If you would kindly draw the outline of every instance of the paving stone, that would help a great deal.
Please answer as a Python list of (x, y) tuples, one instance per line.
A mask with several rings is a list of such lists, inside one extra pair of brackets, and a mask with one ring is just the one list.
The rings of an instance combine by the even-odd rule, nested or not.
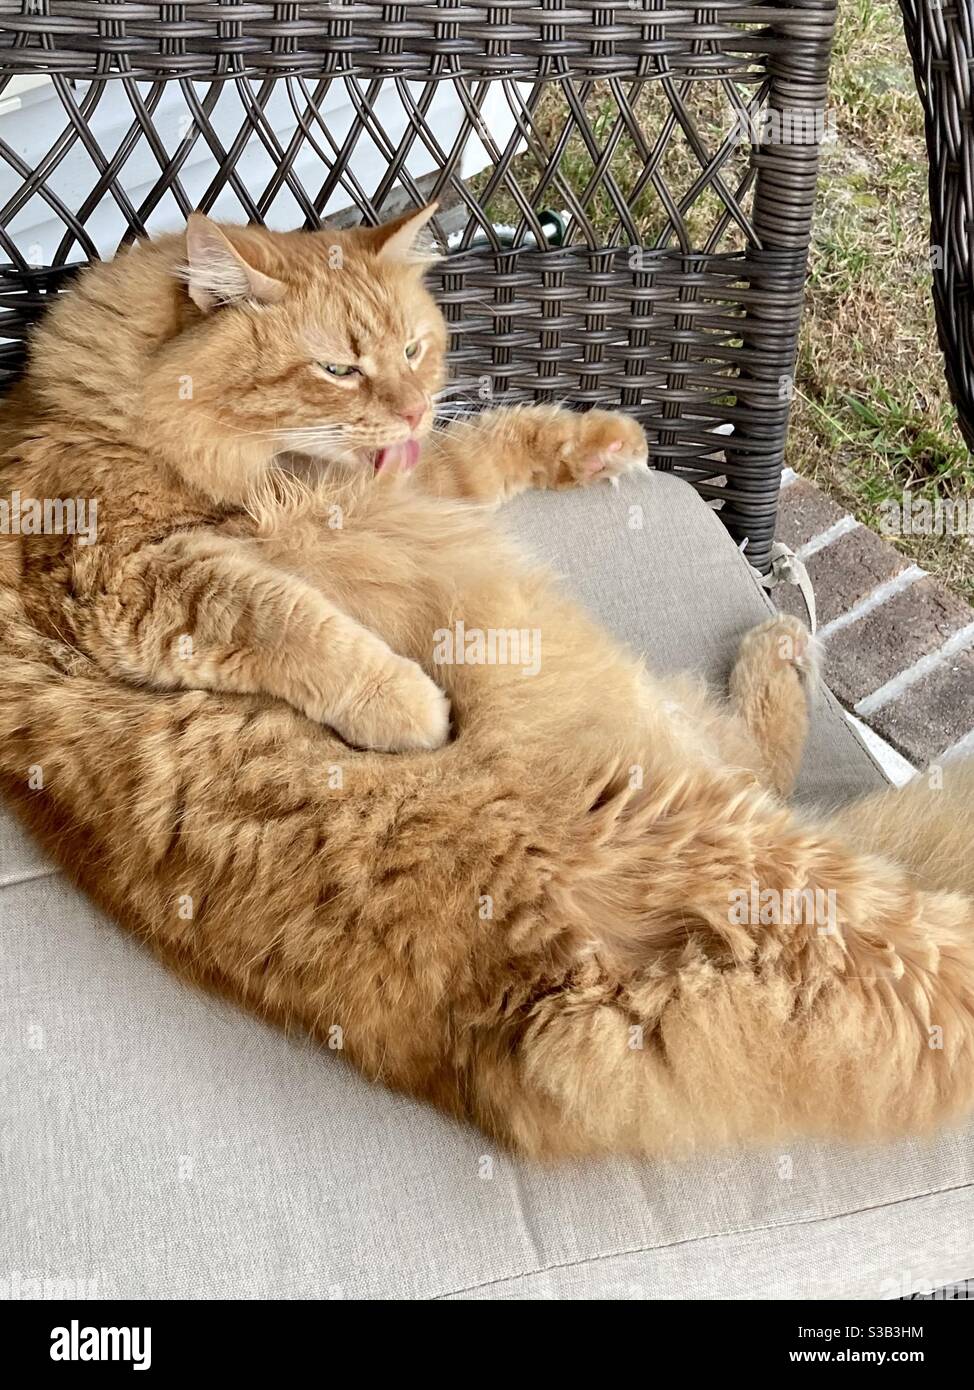
[(974, 652), (968, 649), (947, 660), (919, 681), (910, 686), (896, 699), (867, 716), (869, 725), (915, 765), (923, 768), (966, 735), (974, 726)]
[[(908, 567), (908, 562), (890, 545), (865, 527), (859, 526), (812, 555), (805, 564), (816, 595), (818, 625), (822, 626), (850, 610), (878, 585), (891, 579)], [(799, 591), (796, 586), (782, 584), (773, 589), (773, 598), (780, 610), (806, 619), (806, 611)]]
[(879, 584), (886, 582), (907, 568), (909, 563), (889, 544), (861, 525), (814, 554), (806, 563), (816, 597), (818, 622), (822, 626), (850, 610)]
[(974, 618), (971, 608), (931, 578), (924, 578), (896, 594), (855, 622), (837, 631), (827, 642), (826, 680), (843, 704), (851, 707), (924, 656), (937, 650), (955, 632), (968, 625)]
[[(890, 598), (862, 618), (838, 630), (827, 643), (826, 679), (841, 701), (850, 708), (923, 657), (935, 653), (950, 636), (974, 621), (974, 610), (931, 578), (922, 578)], [(974, 729), (974, 650), (969, 649), (940, 664), (895, 699), (866, 717), (868, 725), (914, 765), (926, 766)], [(820, 627), (849, 612), (878, 586), (903, 573), (910, 563), (891, 545), (865, 527), (857, 527), (811, 556), (806, 565), (815, 590)], [(784, 491), (776, 537), (797, 550), (836, 523), (845, 513), (812, 485), (800, 480)], [(779, 610), (808, 620), (799, 589), (780, 584), (771, 594)]]
[(799, 589), (795, 585), (781, 583), (771, 591), (771, 596), (779, 611), (797, 617), (807, 625), (809, 620), (804, 600)]
[(775, 537), (796, 551), (814, 537), (826, 531), (846, 514), (843, 509), (830, 500), (819, 488), (800, 478), (783, 490), (780, 498)]

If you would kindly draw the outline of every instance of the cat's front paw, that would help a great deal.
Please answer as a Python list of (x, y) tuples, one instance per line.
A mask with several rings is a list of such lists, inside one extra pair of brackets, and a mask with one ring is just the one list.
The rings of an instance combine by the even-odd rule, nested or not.
[(583, 413), (564, 412), (569, 418), (563, 422), (565, 435), (557, 450), (555, 487), (581, 487), (603, 481), (614, 481), (622, 474), (644, 467), (648, 459), (648, 445), (642, 426), (635, 420), (621, 412), (594, 410)]
[(450, 705), (447, 696), (422, 670), (415, 662), (390, 653), (381, 667), (363, 678), (354, 693), (347, 692), (342, 709), (334, 713), (328, 721), (346, 742), (360, 748), (384, 752), (407, 752), (436, 749), (447, 742), (450, 725)]

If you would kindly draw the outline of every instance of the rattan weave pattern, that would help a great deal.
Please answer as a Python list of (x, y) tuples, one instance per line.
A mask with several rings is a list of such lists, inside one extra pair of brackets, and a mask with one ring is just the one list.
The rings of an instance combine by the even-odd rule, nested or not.
[(569, 73), (579, 79), (642, 78), (661, 73), (761, 75), (764, 54), (785, 52), (801, 42), (813, 48), (829, 42), (831, 15), (823, 5), (742, 4), (732, 0), (617, 0), (592, 5), (582, 0), (503, 0), (428, 0), (424, 3), (383, 3), (379, 0), (310, 0), (300, 3), (261, 3), (245, 0), (157, 5), (128, 0), (68, 0), (63, 3), (5, 0), (0, 6), (0, 48), (9, 48), (5, 62), (10, 71), (48, 71), (75, 78), (96, 77), (112, 70), (150, 79), (181, 77), (208, 79), (231, 75), (316, 76), (346, 74), (421, 78), (454, 75), (538, 79)]
[[(342, 205), (373, 221), (398, 203), (439, 198), (451, 216), (434, 227), (446, 256), (432, 276), (452, 329), (453, 408), (476, 408), (484, 402), (561, 399), (578, 406), (622, 404), (646, 424), (655, 466), (678, 469), (722, 504), (722, 517), (759, 567), (768, 563), (785, 439), (818, 160), (818, 139), (765, 138), (760, 118), (821, 118), (835, 0), (768, 5), (637, 0), (632, 5), (576, 0), (417, 3), (151, 4), (119, 0), (0, 0), (0, 92), (17, 75), (47, 73), (61, 126), (32, 159), (0, 136), (0, 336), (0, 379), (20, 370), (28, 329), (77, 265), (114, 249), (119, 241), (178, 224), (194, 206), (231, 219), (315, 227)], [(472, 179), (463, 174), (470, 141), (478, 141), (488, 170)], [(565, 236), (547, 240), (541, 210), (558, 210)], [(436, 110), (446, 96), (458, 119), (446, 137)], [(340, 130), (326, 113), (340, 98), (350, 114)], [(34, 227), (60, 228), (38, 244)], [(381, 117), (392, 92), (398, 115)], [(505, 117), (498, 132), (496, 93)]]
[(944, 355), (947, 380), (958, 411), (958, 422), (968, 447), (974, 450), (974, 14), (968, 2), (942, 3), (937, 0), (900, 0), (917, 86), (924, 109), (929, 162), (930, 237), (934, 303), (939, 339)]

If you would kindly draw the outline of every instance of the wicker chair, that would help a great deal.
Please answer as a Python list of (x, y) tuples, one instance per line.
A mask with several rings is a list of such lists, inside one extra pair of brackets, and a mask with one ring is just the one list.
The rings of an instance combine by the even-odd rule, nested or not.
[[(178, 222), (195, 204), (248, 219), (317, 225), (325, 209), (352, 207), (372, 222), (399, 199), (439, 198), (447, 209), (437, 231), (452, 253), (437, 277), (440, 298), (452, 327), (457, 399), (567, 400), (579, 407), (616, 403), (640, 416), (649, 431), (655, 468), (681, 472), (721, 506), (723, 519), (758, 568), (768, 565), (791, 394), (834, 11), (833, 0), (749, 4), (720, 0), (630, 0), (622, 3), (453, 0), (405, 5), (373, 2), (149, 4), (119, 0), (0, 2), (0, 95), (17, 78), (48, 75), (61, 110), (60, 126), (32, 160), (0, 140), (0, 373), (18, 371), (28, 328), (75, 264), (114, 247), (99, 245), (89, 223), (110, 204), (117, 210), (114, 241)], [(446, 134), (429, 113), (445, 89), (458, 114)], [(484, 147), (490, 168), (473, 180), (462, 175), (472, 142)], [(339, 91), (352, 110), (339, 138), (325, 113)], [(367, 148), (381, 152), (381, 166), (367, 185), (355, 158)], [(104, 112), (125, 111), (122, 124), (99, 136)], [(256, 147), (267, 155), (261, 173), (243, 172)], [(37, 206), (43, 205), (48, 244), (37, 245)], [(195, 197), (201, 154), (209, 168)], [(396, 114), (382, 116), (393, 86)], [(166, 105), (179, 92), (179, 121)]]
[[(440, 198), (438, 292), (453, 330), (454, 398), (466, 410), (488, 398), (619, 405), (638, 414), (650, 433), (655, 469), (610, 488), (522, 497), (505, 507), (504, 524), (558, 570), (579, 601), (662, 670), (692, 668), (719, 683), (745, 629), (768, 618), (770, 604), (735, 542), (761, 567), (769, 562), (797, 338), (833, 13), (831, 0), (629, 0), (439, 0), (435, 3), (83, 0), (0, 0), (0, 368), (10, 378), (21, 368), (29, 327), (79, 264), (200, 207), (231, 218), (316, 226), (323, 215), (375, 219), (398, 203)], [(4, 1054), (17, 1059), (0, 1083), (9, 1188), (0, 1255), (12, 1285), (44, 1270), (98, 1298), (355, 1297), (866, 1297), (946, 1284), (971, 1272), (959, 1200), (961, 1143), (864, 1152), (803, 1143), (788, 1154), (705, 1155), (684, 1165), (620, 1161), (543, 1172), (487, 1150), (483, 1138), (355, 1078), (331, 1059), (179, 984), (96, 916), (0, 808), (0, 935), (12, 988), (3, 1000)], [(800, 790), (804, 800), (838, 802), (883, 780), (827, 691), (818, 704)]]
[(899, 0), (919, 94), (924, 110), (929, 162), (929, 195), (931, 219), (931, 261), (935, 314), (949, 388), (957, 408), (958, 423), (968, 446), (974, 450), (974, 146), (971, 127), (974, 120), (974, 17), (968, 4), (945, 5), (936, 0)]

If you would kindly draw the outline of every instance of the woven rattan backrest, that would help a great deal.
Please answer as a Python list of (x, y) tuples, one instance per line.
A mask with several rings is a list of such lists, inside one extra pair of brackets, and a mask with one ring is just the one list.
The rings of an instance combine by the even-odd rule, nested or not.
[(939, 339), (944, 355), (947, 380), (958, 411), (958, 423), (968, 447), (974, 451), (974, 15), (969, 4), (942, 5), (916, 0), (900, 0), (908, 46), (912, 57), (918, 92), (923, 105), (929, 160), (929, 193), (931, 220), (931, 264), (934, 303)]
[[(144, 3), (140, 0), (0, 0), (0, 262), (0, 374), (20, 370), (28, 328), (77, 263), (111, 251), (120, 240), (177, 223), (195, 205), (236, 219), (313, 226), (334, 210), (373, 221), (404, 203), (442, 202), (435, 231), (448, 254), (432, 277), (452, 330), (453, 406), (464, 410), (491, 401), (564, 400), (578, 407), (615, 404), (637, 413), (648, 428), (655, 466), (681, 471), (721, 504), (724, 519), (758, 565), (767, 563), (788, 416), (834, 12), (829, 0), (747, 5), (725, 0), (637, 0), (606, 4), (583, 0), (434, 0), (406, 5), (347, 0), (314, 3)], [(7, 90), (53, 125), (38, 154), (25, 158), (1, 119)], [(24, 78), (48, 78), (24, 93)]]

